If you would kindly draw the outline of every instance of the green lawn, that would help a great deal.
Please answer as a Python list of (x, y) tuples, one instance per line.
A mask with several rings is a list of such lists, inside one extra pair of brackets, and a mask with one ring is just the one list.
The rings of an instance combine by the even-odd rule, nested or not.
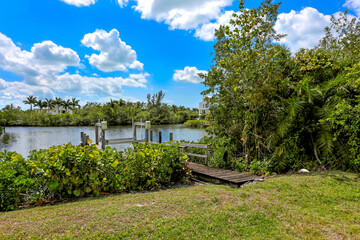
[(0, 213), (0, 238), (7, 239), (142, 239), (360, 239), (360, 179), (358, 175), (338, 172), (321, 173), (323, 174), (281, 176), (267, 179), (262, 183), (253, 184), (237, 189), (232, 189), (225, 186), (207, 185), (180, 188), (147, 193), (127, 194), (115, 196), (22, 210), (4, 213)]

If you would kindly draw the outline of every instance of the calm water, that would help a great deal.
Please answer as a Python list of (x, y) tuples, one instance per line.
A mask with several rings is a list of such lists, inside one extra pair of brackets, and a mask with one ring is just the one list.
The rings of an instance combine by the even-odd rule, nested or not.
[[(5, 150), (10, 151), (14, 151), (25, 157), (28, 156), (29, 152), (35, 149), (37, 150), (51, 147), (51, 146), (64, 144), (69, 142), (73, 144), (80, 144), (80, 133), (84, 132), (89, 135), (90, 139), (95, 140), (95, 127), (6, 127), (6, 133), (0, 135), (0, 152)], [(163, 142), (169, 140), (169, 133), (173, 132), (174, 140), (178, 140), (197, 141), (207, 134), (203, 129), (195, 129), (185, 128), (184, 125), (162, 125), (158, 126), (152, 126), (151, 130), (153, 130), (153, 141), (157, 141), (158, 137), (158, 132), (162, 131), (162, 138)], [(106, 133), (106, 138), (108, 139), (132, 137), (132, 126), (117, 126), (115, 127), (109, 127)], [(116, 145), (109, 145), (118, 149), (123, 149), (131, 146), (131, 144), (118, 144)], [(144, 129), (141, 131), (139, 126), (137, 129), (137, 139), (141, 139), (144, 138)]]

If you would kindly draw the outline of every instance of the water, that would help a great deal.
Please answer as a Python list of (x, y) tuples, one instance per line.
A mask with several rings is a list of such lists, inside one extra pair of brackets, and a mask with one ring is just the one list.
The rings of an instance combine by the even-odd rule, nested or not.
[[(55, 145), (61, 145), (67, 143), (71, 143), (75, 145), (80, 144), (80, 133), (83, 132), (89, 135), (90, 139), (95, 140), (95, 127), (6, 127), (6, 133), (0, 135), (0, 152), (5, 150), (10, 151), (14, 151), (25, 157), (28, 156), (30, 151), (33, 150), (45, 149)], [(158, 132), (162, 131), (162, 140), (164, 142), (169, 140), (169, 133), (173, 133), (174, 140), (183, 140), (198, 142), (202, 137), (207, 135), (204, 129), (185, 128), (181, 123), (180, 125), (167, 125), (151, 126), (151, 130), (153, 131), (153, 141), (158, 141)], [(106, 132), (106, 139), (127, 138), (132, 137), (132, 126), (110, 126)], [(116, 145), (109, 145), (120, 150), (131, 146), (131, 144), (118, 144)], [(142, 128), (142, 132), (139, 126), (137, 129), (137, 139), (143, 139), (145, 134)]]

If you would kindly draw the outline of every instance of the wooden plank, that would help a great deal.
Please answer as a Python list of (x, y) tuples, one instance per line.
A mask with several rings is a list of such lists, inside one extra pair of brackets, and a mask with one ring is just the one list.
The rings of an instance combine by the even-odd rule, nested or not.
[(107, 140), (108, 144), (115, 144), (126, 143), (131, 142), (135, 142), (137, 141), (132, 138), (123, 138), (121, 139), (109, 139)]
[(135, 122), (134, 125), (137, 126), (146, 126), (146, 124), (141, 122)]
[(194, 175), (199, 176), (199, 177), (208, 181), (211, 181), (215, 183), (224, 183), (229, 184), (233, 186), (239, 186), (244, 183), (251, 181), (262, 179), (262, 177), (256, 176), (249, 173), (240, 173), (233, 171), (221, 169), (214, 168), (195, 163), (189, 162), (189, 169), (191, 169)]
[(201, 148), (208, 148), (208, 145), (204, 144), (198, 144), (184, 143), (180, 143), (180, 145), (186, 147)]
[(185, 152), (186, 155), (191, 156), (203, 158), (208, 158), (206, 157), (208, 156), (199, 154), (189, 153)]

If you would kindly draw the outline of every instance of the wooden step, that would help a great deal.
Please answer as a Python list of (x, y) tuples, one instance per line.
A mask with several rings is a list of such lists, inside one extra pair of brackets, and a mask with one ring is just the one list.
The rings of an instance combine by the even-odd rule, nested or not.
[(222, 169), (214, 168), (199, 164), (191, 162), (190, 161), (188, 166), (190, 170), (191, 170), (193, 175), (203, 180), (213, 182), (219, 184), (228, 184), (234, 187), (238, 187), (248, 182), (255, 181), (260, 181), (264, 178), (262, 177), (256, 176), (252, 174), (248, 173), (241, 173), (233, 171)]

